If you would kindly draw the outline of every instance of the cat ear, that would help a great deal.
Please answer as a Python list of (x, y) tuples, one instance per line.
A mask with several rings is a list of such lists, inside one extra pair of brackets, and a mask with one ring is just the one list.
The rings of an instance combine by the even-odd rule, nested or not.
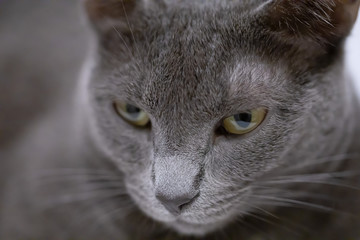
[(263, 5), (260, 10), (265, 12), (265, 24), (275, 33), (279, 34), (281, 38), (291, 41), (306, 40), (315, 41), (321, 44), (328, 44), (335, 45), (343, 40), (350, 32), (356, 20), (360, 4), (360, 0), (270, 0)]
[(120, 28), (127, 28), (129, 24), (129, 19), (133, 17), (134, 13), (138, 10), (140, 4), (140, 0), (85, 0), (85, 8), (88, 16), (91, 22), (97, 30), (102, 31), (115, 27)]

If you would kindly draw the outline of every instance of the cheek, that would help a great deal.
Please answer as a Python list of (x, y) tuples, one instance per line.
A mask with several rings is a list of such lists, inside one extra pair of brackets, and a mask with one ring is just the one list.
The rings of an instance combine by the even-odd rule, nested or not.
[(278, 138), (270, 138), (268, 139), (264, 136), (260, 135), (250, 140), (239, 140), (229, 141), (225, 139), (216, 146), (213, 149), (211, 156), (207, 162), (207, 167), (214, 177), (228, 181), (246, 181), (260, 176), (278, 166), (280, 156), (284, 150), (283, 143), (277, 140)]
[(151, 134), (149, 129), (140, 129), (130, 125), (124, 121), (113, 112), (113, 109), (107, 109), (106, 106), (102, 106), (102, 111), (98, 111), (94, 128), (96, 132), (96, 143), (99, 148), (106, 152), (109, 158), (118, 165), (121, 170), (127, 171), (132, 170), (132, 171), (149, 165), (152, 154), (152, 147)]
[(146, 141), (142, 138), (135, 138), (128, 135), (125, 136), (120, 134), (117, 138), (116, 144), (112, 146), (113, 152), (115, 157), (116, 158), (112, 160), (118, 165), (118, 167), (122, 170), (127, 173), (131, 174), (139, 172), (150, 169), (152, 161), (152, 146), (151, 142)]

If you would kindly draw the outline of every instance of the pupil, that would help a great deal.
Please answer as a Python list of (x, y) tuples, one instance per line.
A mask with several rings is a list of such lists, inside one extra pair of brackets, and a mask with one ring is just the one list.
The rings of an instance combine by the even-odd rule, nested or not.
[(238, 125), (243, 128), (248, 128), (250, 126), (252, 118), (252, 114), (248, 113), (243, 113), (235, 115), (234, 116), (234, 117)]
[(136, 118), (140, 113), (142, 111), (138, 108), (132, 105), (128, 104), (126, 106), (126, 111), (130, 116)]

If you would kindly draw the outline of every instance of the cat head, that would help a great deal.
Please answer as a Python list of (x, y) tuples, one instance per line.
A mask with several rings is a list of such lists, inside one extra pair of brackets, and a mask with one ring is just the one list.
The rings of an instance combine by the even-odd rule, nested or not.
[[(320, 157), (344, 151), (340, 144), (347, 111), (343, 106), (346, 101), (342, 71), (342, 45), (356, 18), (359, 1), (341, 0), (293, 1), (289, 0), (257, 1), (195, 1), (95, 0), (86, 0), (86, 9), (98, 40), (96, 64), (88, 83), (89, 99), (96, 142), (109, 158), (125, 175), (124, 179), (130, 196), (144, 213), (181, 233), (201, 235), (212, 231), (257, 208), (267, 204), (261, 196), (265, 196), (261, 183), (284, 172), (288, 166), (313, 161)], [(267, 196), (281, 194), (281, 187), (277, 190), (265, 192)]]

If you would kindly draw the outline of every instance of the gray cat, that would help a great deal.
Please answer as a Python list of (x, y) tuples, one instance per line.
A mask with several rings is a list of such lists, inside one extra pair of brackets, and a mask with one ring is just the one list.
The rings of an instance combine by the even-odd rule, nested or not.
[(62, 104), (37, 122), (5, 156), (16, 168), (16, 175), (6, 177), (6, 186), (2, 193), (0, 239), (87, 239), (190, 239), (194, 237), (207, 239), (360, 239), (360, 180), (359, 176), (360, 142), (357, 137), (360, 132), (360, 105), (343, 66), (343, 44), (356, 19), (360, 1), (352, 0), (305, 0), (301, 1), (281, 0), (204, 1), (86, 0), (84, 5), (96, 37), (70, 105)]

